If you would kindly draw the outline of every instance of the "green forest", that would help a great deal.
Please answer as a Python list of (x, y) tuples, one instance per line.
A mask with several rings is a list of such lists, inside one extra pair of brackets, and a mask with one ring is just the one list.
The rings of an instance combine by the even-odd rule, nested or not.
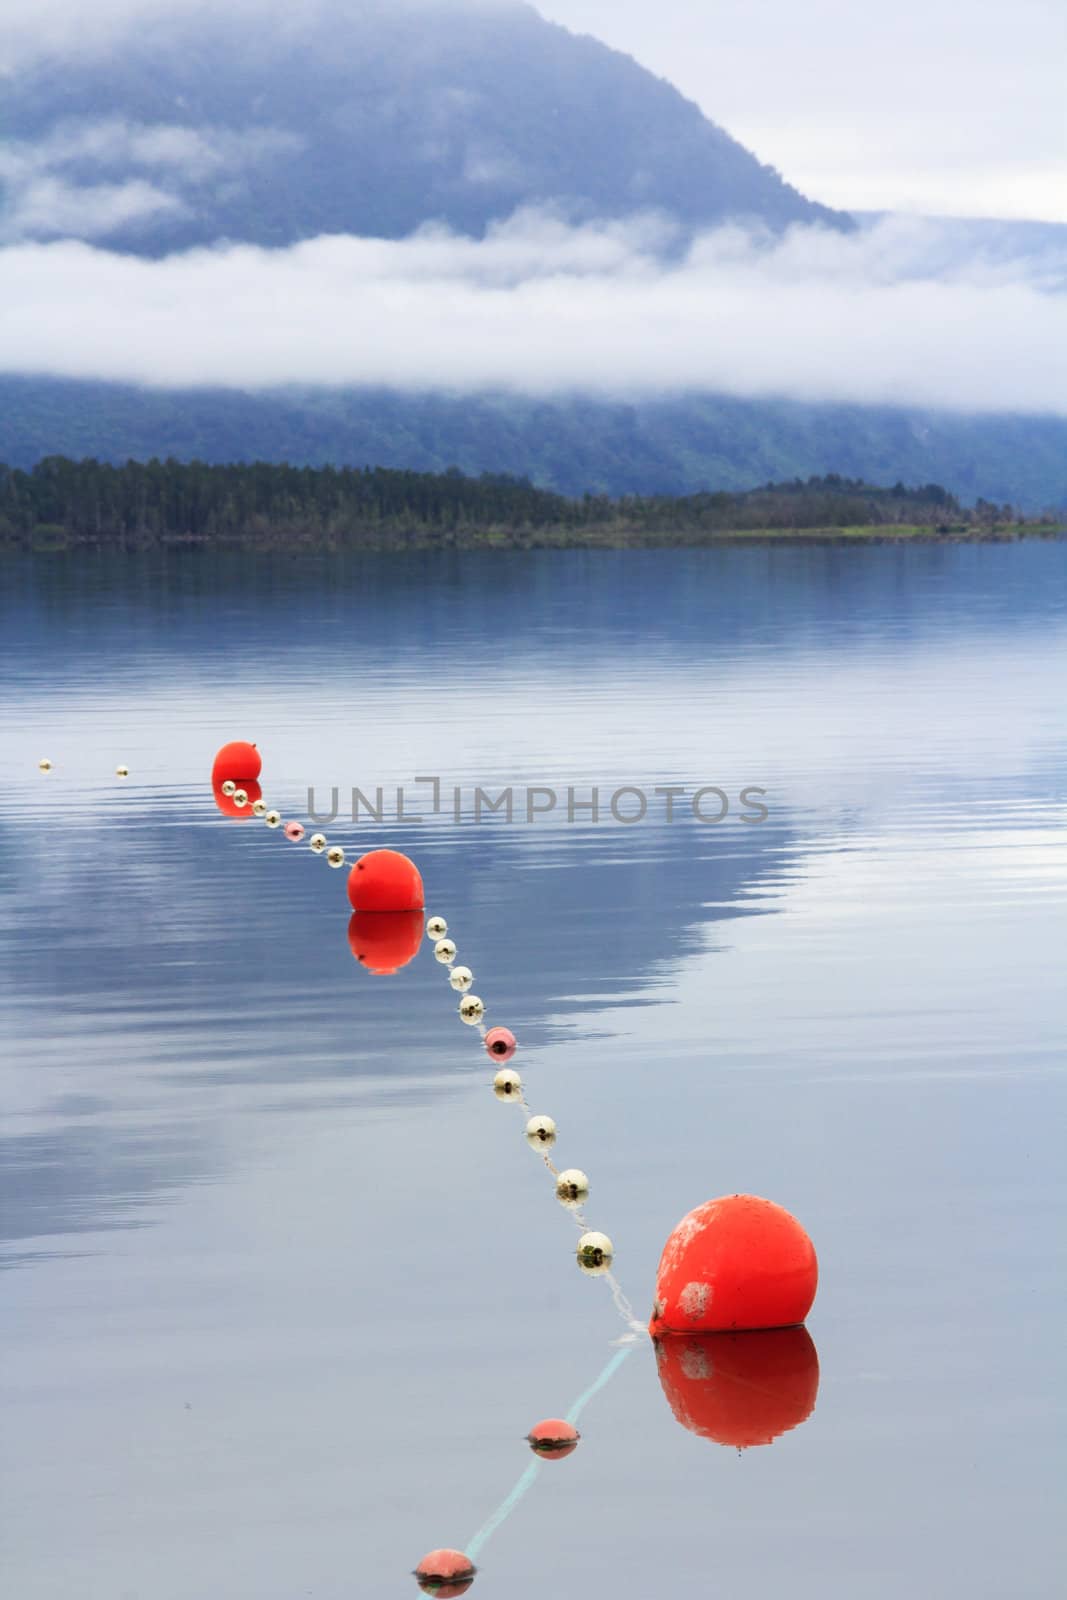
[(1051, 525), (1018, 522), (1011, 507), (980, 502), (970, 510), (939, 485), (882, 488), (834, 475), (774, 484), (740, 493), (610, 498), (590, 494), (577, 499), (537, 488), (525, 479), (499, 475), (466, 476), (455, 468), (439, 475), (380, 468), (313, 468), (261, 463), (222, 466), (172, 460), (116, 464), (49, 456), (28, 471), (0, 465), (0, 544), (48, 549), (79, 543), (135, 547), (166, 543), (392, 548), (496, 544), (505, 546), (691, 544), (727, 537), (775, 536), (992, 537)]

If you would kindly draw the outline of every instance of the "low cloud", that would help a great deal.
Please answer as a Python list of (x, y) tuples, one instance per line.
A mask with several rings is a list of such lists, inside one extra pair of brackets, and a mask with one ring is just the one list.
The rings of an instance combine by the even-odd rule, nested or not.
[(15, 187), (8, 205), (0, 216), (0, 240), (76, 236), (80, 239), (92, 239), (167, 214), (180, 214), (186, 208), (178, 197), (142, 180), (107, 184), (74, 184), (53, 176), (32, 177)]
[[(188, 212), (197, 186), (217, 178), (229, 178), (284, 151), (302, 146), (299, 136), (273, 127), (225, 128), (193, 128), (163, 123), (145, 124), (110, 118), (61, 122), (39, 141), (8, 141), (0, 145), (0, 242), (70, 236), (91, 240), (123, 226), (165, 213)], [(122, 173), (122, 181), (106, 181), (109, 172)], [(152, 177), (127, 177), (132, 170)]]
[(14, 183), (41, 172), (75, 168), (137, 168), (169, 172), (197, 181), (218, 171), (248, 166), (303, 145), (302, 138), (285, 130), (262, 126), (239, 129), (183, 126), (178, 124), (129, 122), (121, 118), (70, 120), (56, 125), (41, 141), (7, 141), (0, 145), (0, 179)]
[(575, 228), (542, 213), (523, 211), (479, 241), (430, 228), (399, 242), (331, 235), (275, 252), (246, 246), (220, 247), (146, 261), (71, 241), (0, 248), (0, 366), (3, 370), (169, 386), (275, 387), (288, 384), (614, 395), (706, 391), (812, 400), (1066, 414), (1067, 245), (1022, 258), (918, 219), (890, 219), (854, 236), (798, 227), (779, 240), (734, 228), (718, 229), (683, 248), (668, 224), (653, 219)]

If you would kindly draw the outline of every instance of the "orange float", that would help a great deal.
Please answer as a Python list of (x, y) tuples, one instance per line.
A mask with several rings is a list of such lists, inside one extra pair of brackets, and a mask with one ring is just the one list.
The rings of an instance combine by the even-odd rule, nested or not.
[(819, 1386), (819, 1366), (816, 1346), (803, 1326), (734, 1334), (722, 1333), (665, 1338), (655, 1343), (658, 1372), (663, 1391), (677, 1421), (696, 1436), (740, 1449), (766, 1445), (805, 1422), (814, 1410)]
[(463, 1594), (472, 1586), (476, 1571), (469, 1557), (460, 1551), (444, 1548), (429, 1552), (420, 1562), (414, 1572), (421, 1591), (438, 1596), (440, 1600)]
[(800, 1223), (787, 1211), (770, 1201), (752, 1195), (733, 1195), (712, 1200), (690, 1212), (671, 1234), (663, 1250), (657, 1274), (654, 1309), (648, 1329), (654, 1338), (671, 1333), (699, 1333), (780, 1328), (804, 1323), (817, 1289), (818, 1269), (814, 1246)]
[(407, 911), (354, 911), (348, 923), (348, 940), (354, 958), (374, 975), (392, 975), (411, 961), (420, 949), (424, 931), (424, 913), (420, 910)]
[(405, 855), (389, 849), (378, 849), (365, 854), (352, 866), (347, 885), (349, 899), (354, 911), (379, 912), (423, 911), (425, 902), (422, 878), (415, 864)]

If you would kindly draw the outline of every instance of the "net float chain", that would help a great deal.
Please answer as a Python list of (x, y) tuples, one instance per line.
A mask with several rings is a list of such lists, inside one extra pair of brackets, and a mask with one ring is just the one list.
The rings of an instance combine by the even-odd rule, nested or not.
[(797, 1219), (777, 1204), (757, 1196), (736, 1194), (711, 1200), (691, 1211), (672, 1232), (662, 1252), (656, 1278), (655, 1299), (649, 1330), (654, 1340), (666, 1335), (732, 1332), (788, 1328), (803, 1324), (814, 1302), (818, 1280), (818, 1265), (813, 1242)]
[[(374, 975), (393, 975), (414, 958), (424, 930), (434, 942), (436, 959), (449, 965), (455, 960), (456, 946), (447, 936), (447, 924), (442, 917), (425, 918), (425, 895), (422, 877), (415, 863), (400, 852), (382, 848), (363, 855), (350, 869), (346, 889), (354, 912), (347, 931), (353, 957)], [(281, 813), (267, 808), (258, 779), (262, 770), (262, 756), (253, 742), (233, 740), (218, 750), (212, 767), (212, 787), (217, 806), (224, 816), (239, 820), (262, 818), (271, 829), (283, 826)], [(452, 987), (464, 996), (458, 1012), (464, 1022), (477, 1026), (484, 1016), (484, 1002), (468, 993), (474, 978), (468, 967), (457, 967), (449, 974)], [(509, 1029), (497, 1026), (489, 1031), (484, 1042), (488, 1053), (498, 1063), (511, 1059), (517, 1044)], [(329, 845), (325, 834), (315, 832), (307, 840), (310, 850), (338, 869), (346, 863), (343, 848)], [(306, 831), (301, 822), (284, 822), (285, 837), (296, 844), (304, 840)]]
[[(819, 1269), (813, 1243), (798, 1220), (775, 1203), (752, 1195), (731, 1195), (709, 1201), (685, 1216), (669, 1237), (660, 1260), (649, 1332), (655, 1337), (677, 1333), (692, 1334), (794, 1327), (804, 1323), (816, 1296)], [(349, 871), (347, 893), (359, 925), (349, 928), (353, 954), (372, 970), (395, 971), (414, 950), (425, 907), (424, 883), (416, 865), (400, 852), (382, 848), (365, 854)], [(263, 762), (255, 744), (236, 740), (218, 750), (211, 775), (217, 801), (230, 816), (264, 815), (259, 782)], [(585, 1234), (579, 1242), (578, 1259), (584, 1270), (593, 1274), (609, 1270), (614, 1250), (605, 1235)], [(465, 967), (450, 975), (461, 994), (460, 1017), (471, 1025), (482, 1022), (484, 1002), (468, 991), (473, 978)], [(508, 1028), (494, 1027), (485, 1034), (486, 1053), (501, 1066), (515, 1054), (516, 1039)], [(451, 966), (457, 953), (443, 918), (434, 916), (424, 924), (439, 959)], [(550, 1118), (532, 1118), (526, 1127), (527, 1140), (536, 1148), (550, 1148), (557, 1131)], [(500, 1099), (522, 1099), (518, 1074), (501, 1070), (493, 1082)], [(579, 1205), (588, 1190), (581, 1182), (558, 1198)], [(384, 914), (390, 919), (375, 939), (373, 919)], [(326, 852), (326, 838), (314, 835), (311, 848)], [(277, 826), (276, 813), (266, 813), (266, 821)], [(344, 852), (330, 851), (340, 866)], [(403, 914), (413, 914), (407, 922), (395, 920)]]

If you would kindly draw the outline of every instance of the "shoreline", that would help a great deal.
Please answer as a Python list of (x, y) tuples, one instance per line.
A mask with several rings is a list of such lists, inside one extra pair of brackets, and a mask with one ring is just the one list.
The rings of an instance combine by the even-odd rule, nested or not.
[(584, 528), (473, 528), (465, 530), (415, 530), (386, 534), (379, 528), (358, 526), (335, 535), (265, 532), (261, 529), (210, 537), (197, 535), (149, 537), (64, 535), (52, 529), (44, 536), (0, 539), (0, 554), (65, 554), (75, 551), (111, 551), (129, 554), (163, 550), (242, 550), (282, 553), (322, 552), (398, 554), (439, 550), (470, 551), (688, 549), (749, 545), (794, 545), (809, 546), (895, 544), (1009, 544), (1035, 539), (1067, 539), (1067, 525), (1035, 522), (954, 527), (942, 530), (927, 524), (894, 524), (807, 528), (760, 528), (724, 530), (687, 529), (655, 530), (626, 525)]

